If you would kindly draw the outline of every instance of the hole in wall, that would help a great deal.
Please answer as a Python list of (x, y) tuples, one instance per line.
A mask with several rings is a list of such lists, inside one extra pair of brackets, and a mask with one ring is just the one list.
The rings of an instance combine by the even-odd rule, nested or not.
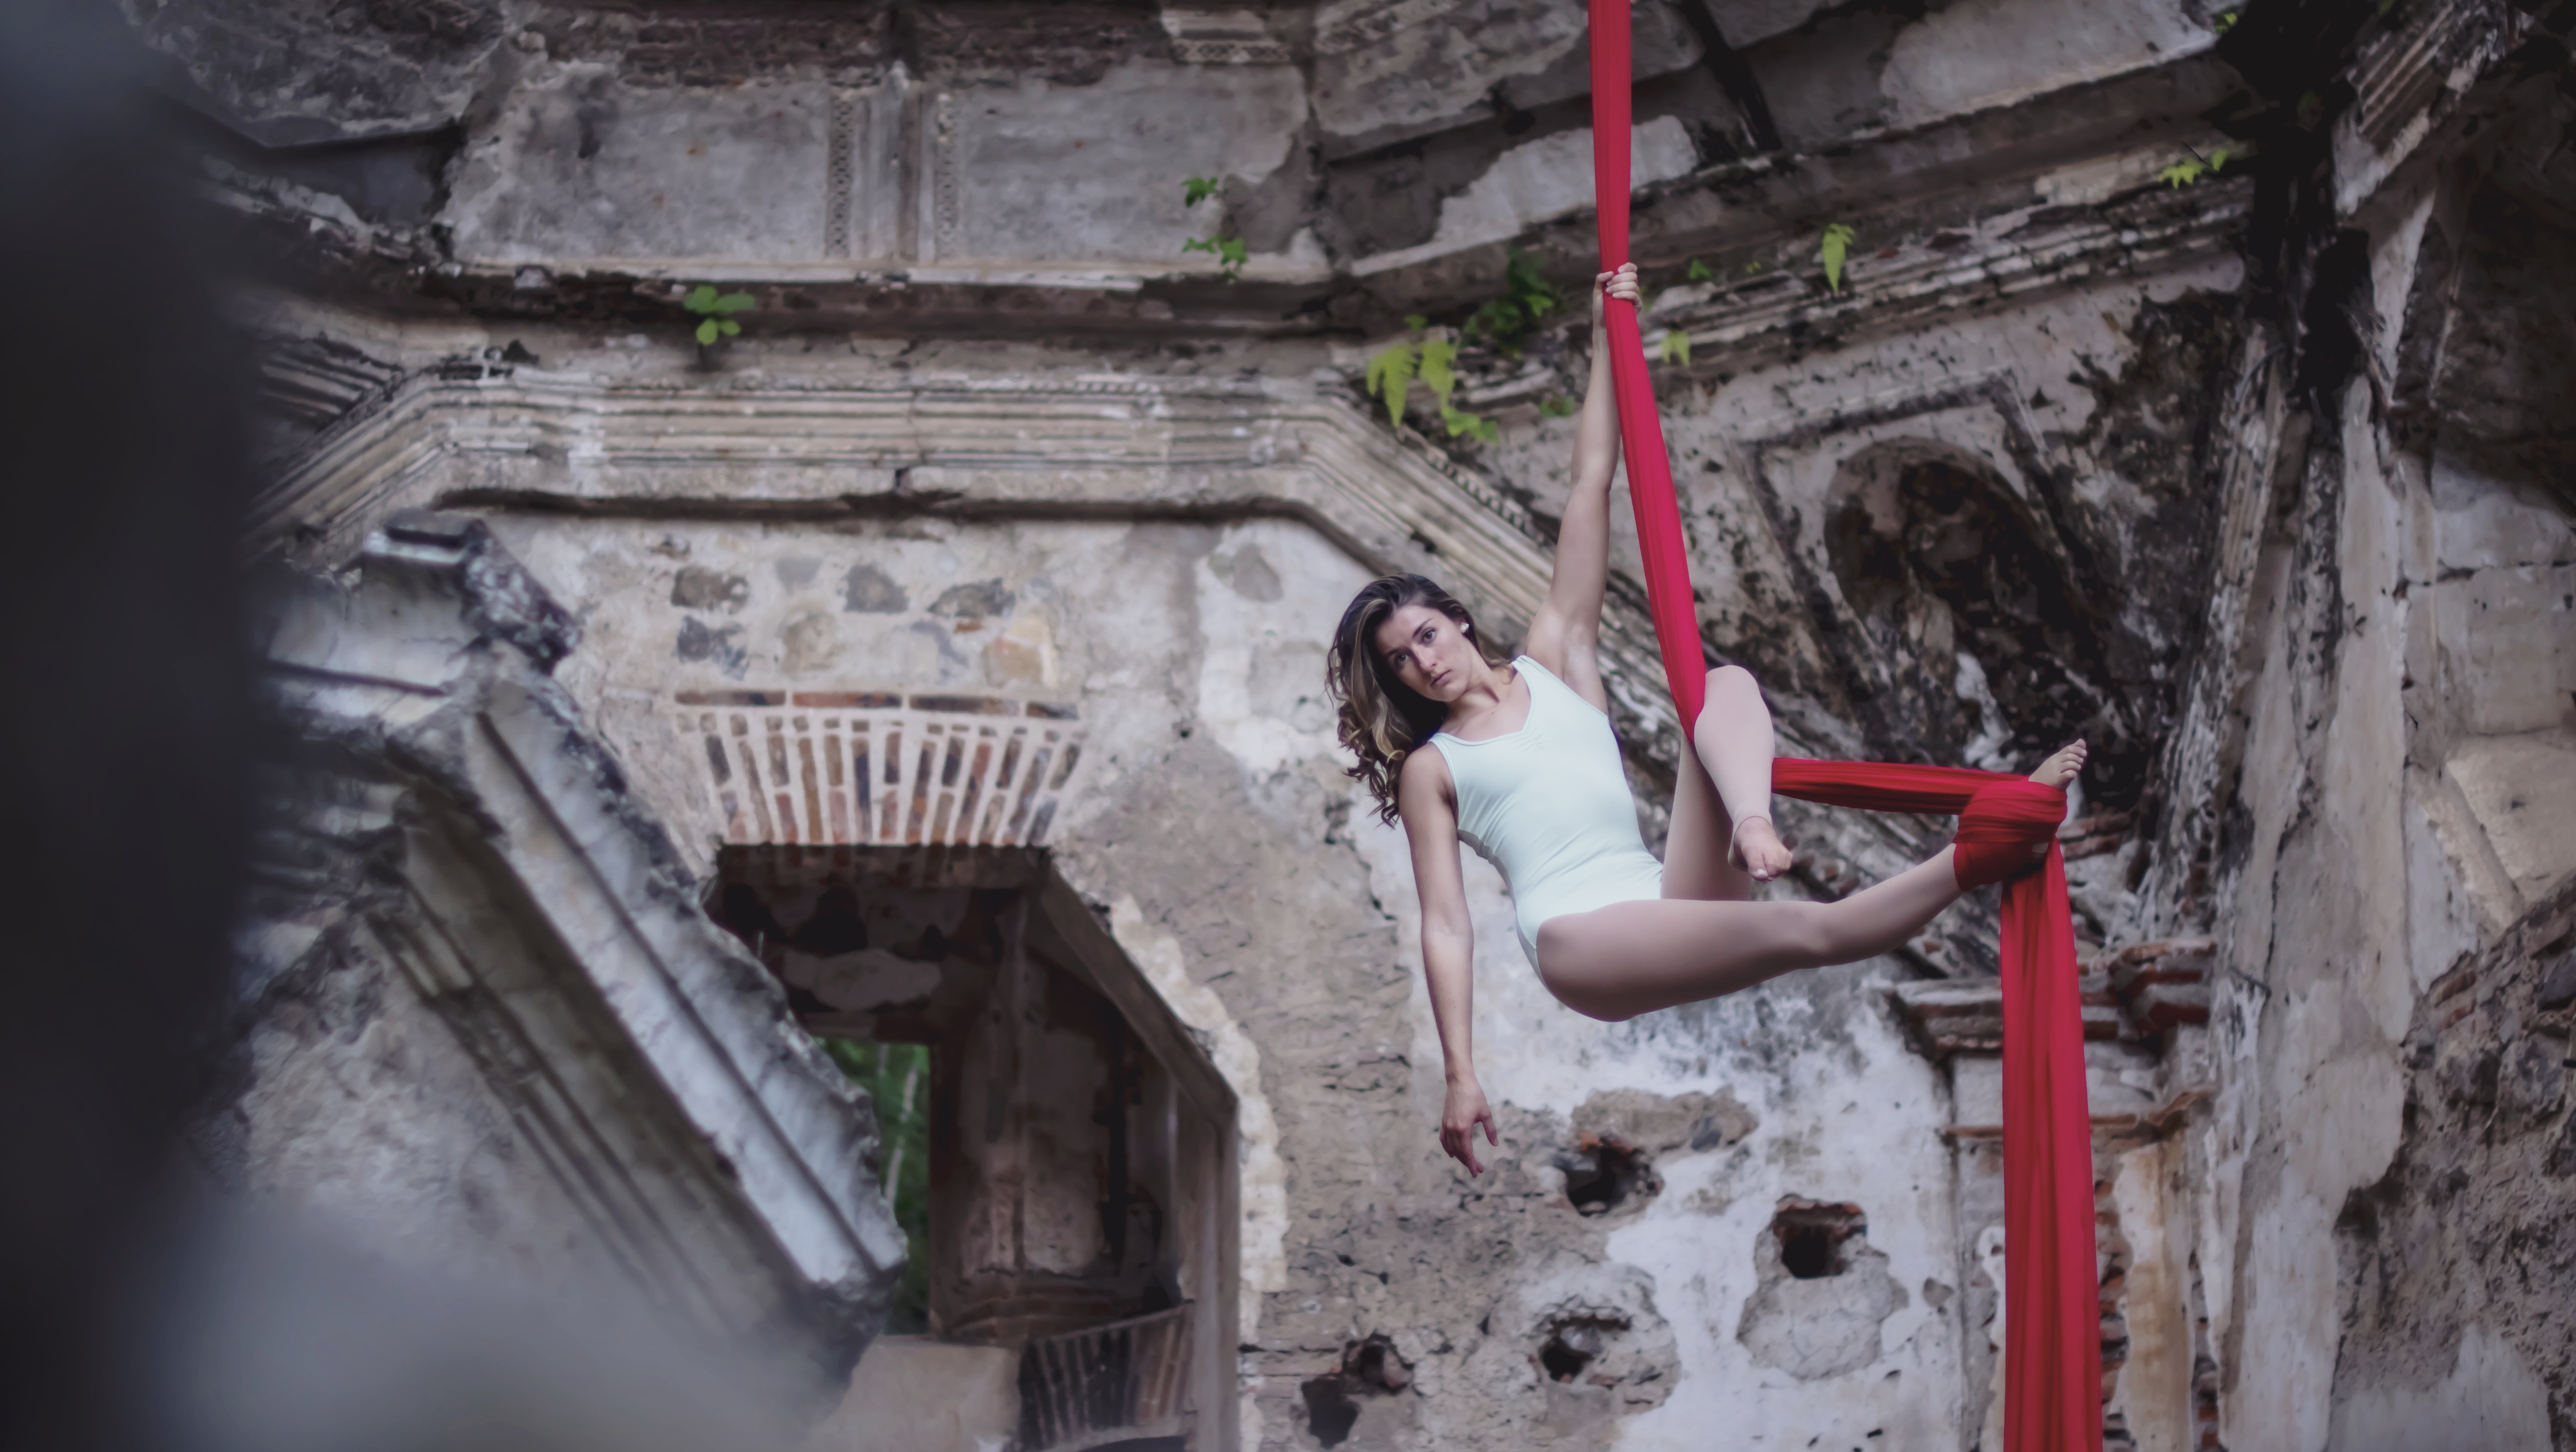
[(1411, 1387), (1410, 1368), (1385, 1334), (1375, 1333), (1361, 1340), (1345, 1344), (1340, 1370), (1308, 1380), (1299, 1388), (1307, 1409), (1308, 1429), (1320, 1445), (1329, 1449), (1349, 1440), (1367, 1398), (1396, 1394)]
[(1793, 1279), (1813, 1280), (1837, 1276), (1847, 1270), (1846, 1242), (1866, 1232), (1866, 1217), (1854, 1204), (1795, 1201), (1784, 1203), (1776, 1212), (1771, 1228), (1778, 1241), (1782, 1266)]
[(1617, 1135), (1584, 1134), (1571, 1151), (1561, 1152), (1554, 1161), (1565, 1177), (1567, 1198), (1577, 1212), (1588, 1216), (1606, 1214), (1633, 1199), (1650, 1198), (1661, 1190), (1661, 1183), (1644, 1151)]
[(1300, 1389), (1306, 1405), (1310, 1432), (1322, 1447), (1335, 1447), (1347, 1440), (1358, 1416), (1359, 1406), (1339, 1373), (1308, 1380)]
[(1600, 1356), (1610, 1335), (1627, 1329), (1627, 1323), (1613, 1318), (1584, 1316), (1564, 1319), (1556, 1323), (1538, 1353), (1539, 1368), (1551, 1380), (1558, 1383), (1575, 1383)]

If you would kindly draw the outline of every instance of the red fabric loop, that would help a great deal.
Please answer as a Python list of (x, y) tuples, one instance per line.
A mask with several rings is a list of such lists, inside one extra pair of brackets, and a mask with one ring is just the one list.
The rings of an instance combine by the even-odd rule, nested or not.
[[(2031, 872), (2030, 844), (2047, 840), (2064, 811), (2063, 794), (2020, 779), (1966, 769), (1781, 759), (1774, 763), (1774, 790), (1782, 795), (1871, 811), (1962, 812), (1957, 869), (1963, 882), (1990, 881), (1988, 854), (2019, 855), (2003, 895), (2000, 963), (2003, 989), (2006, 1315), (2004, 1439), (2006, 1452), (2098, 1452), (2102, 1445), (2099, 1288), (2095, 1258), (2093, 1168), (2077, 972), (2061, 854), (2051, 848)], [(1650, 611), (1667, 680), (1686, 734), (1703, 704), (1706, 666), (1689, 577), (1687, 549), (1634, 308), (1613, 302), (1604, 309), (1611, 368)], [(1603, 270), (1628, 260), (1632, 118), (1629, 0), (1589, 0), (1597, 212)]]
[(1962, 889), (1972, 889), (2003, 881), (2038, 867), (2045, 852), (2033, 853), (2033, 846), (2051, 843), (2067, 809), (2064, 791), (2024, 779), (2007, 779), (1980, 788), (1962, 808), (1954, 846), (1954, 871)]

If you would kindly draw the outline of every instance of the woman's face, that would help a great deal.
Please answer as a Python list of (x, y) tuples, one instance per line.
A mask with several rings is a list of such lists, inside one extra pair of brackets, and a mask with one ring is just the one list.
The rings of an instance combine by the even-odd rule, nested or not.
[(1429, 606), (1417, 603), (1399, 607), (1377, 628), (1374, 644), (1396, 677), (1407, 687), (1427, 699), (1444, 705), (1455, 701), (1480, 679), (1486, 668), (1481, 653), (1457, 621)]

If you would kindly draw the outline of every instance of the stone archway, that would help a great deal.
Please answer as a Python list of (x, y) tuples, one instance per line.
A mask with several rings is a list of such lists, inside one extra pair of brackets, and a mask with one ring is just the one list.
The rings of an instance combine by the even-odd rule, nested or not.
[(1231, 1352), (1240, 1274), (1235, 1095), (1200, 1047), (1041, 850), (1005, 847), (811, 847), (734, 845), (721, 852), (710, 911), (785, 985), (801, 1025), (824, 1041), (927, 1047), (927, 1192), (906, 1228), (920, 1262), (919, 1324), (880, 1340), (825, 1441), (874, 1448), (894, 1433), (921, 1447), (927, 1410), (948, 1407), (968, 1447), (979, 1418), (1031, 1450), (1166, 1439), (1172, 1449), (1230, 1447), (1235, 1406)]

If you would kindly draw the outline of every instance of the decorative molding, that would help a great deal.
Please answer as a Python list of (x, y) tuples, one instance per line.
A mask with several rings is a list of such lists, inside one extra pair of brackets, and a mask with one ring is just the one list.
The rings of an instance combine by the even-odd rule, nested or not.
[(1342, 54), (1384, 41), (1398, 32), (1449, 13), (1461, 7), (1466, 0), (1397, 0), (1393, 3), (1319, 19), (1315, 44), (1318, 55)]
[(2351, 71), (2355, 93), (2353, 116), (2359, 132), (2375, 148), (2385, 153), (2412, 124), (2436, 108), (2446, 94), (2455, 101), (2489, 66), (2512, 48), (2521, 31), (2521, 13), (2495, 0), (2446, 0), (2422, 11), (2415, 23), (2365, 44)]
[(675, 721), (684, 737), (697, 737), (705, 790), (724, 816), (719, 836), (729, 844), (1041, 847), (1081, 765), (1085, 733), (1071, 704), (988, 697), (882, 691), (683, 691), (676, 699)]
[(831, 94), (828, 109), (826, 179), (826, 213), (823, 255), (831, 259), (851, 256), (855, 181), (859, 140), (860, 111), (858, 97), (847, 90), (835, 89)]
[[(886, 382), (774, 378), (724, 389), (625, 383), (524, 369), (463, 365), (416, 374), (379, 405), (327, 432), (254, 503), (247, 535), (253, 553), (288, 553), (324, 566), (346, 561), (390, 510), (426, 506), (661, 518), (830, 519), (921, 515), (966, 520), (1295, 518), (1374, 572), (1416, 570), (1443, 576), (1502, 633), (1522, 630), (1546, 596), (1551, 557), (1529, 514), (1476, 472), (1334, 396), (1284, 397), (1254, 382), (1200, 379), (1063, 378)], [(1605, 606), (1602, 646), (1614, 717), (1631, 752), (1668, 774), (1678, 736), (1642, 594), (1630, 583)], [(709, 489), (708, 470), (757, 468), (758, 495)]]
[(1964, 312), (2030, 303), (2050, 293), (2163, 271), (2226, 252), (2252, 212), (2252, 182), (2230, 180), (2101, 207), (2034, 209), (2013, 225), (1974, 235), (1945, 233), (1905, 246), (1893, 258), (1855, 258), (1839, 296), (1823, 292), (1821, 270), (1767, 273), (1754, 280), (1724, 284), (1693, 301), (1694, 289), (1673, 289), (1649, 314), (1646, 325), (1681, 331), (1690, 339), (1694, 375), (1739, 371), (1756, 359), (1816, 345), (1819, 334), (1847, 341), (1958, 320)]
[(1293, 62), (1292, 52), (1284, 41), (1266, 38), (1220, 38), (1184, 37), (1174, 39), (1174, 60), (1185, 65), (1287, 65)]
[(946, 263), (955, 259), (961, 252), (961, 189), (957, 151), (959, 121), (957, 98), (954, 92), (940, 92), (932, 102), (933, 124), (931, 130), (931, 175), (932, 237), (926, 260)]
[(1199, 9), (1164, 6), (1161, 21), (1173, 39), (1173, 59), (1183, 65), (1285, 65), (1293, 62), (1293, 55), (1287, 43), (1271, 35), (1261, 12), (1248, 9)]

